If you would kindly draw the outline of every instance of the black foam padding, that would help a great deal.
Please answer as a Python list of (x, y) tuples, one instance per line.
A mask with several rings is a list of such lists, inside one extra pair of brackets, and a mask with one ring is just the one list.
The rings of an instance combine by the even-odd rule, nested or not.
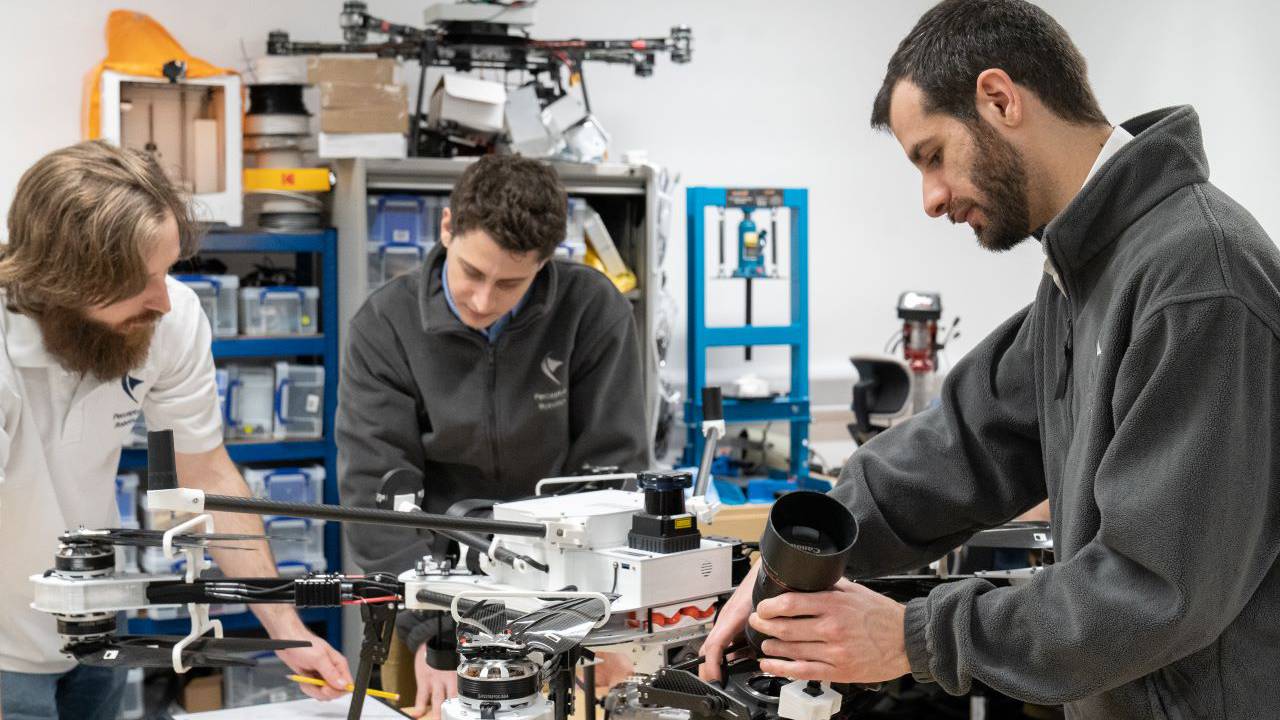
[(171, 430), (160, 430), (148, 432), (148, 445), (146, 483), (145, 491), (177, 489), (178, 485), (176, 469), (176, 459), (173, 440), (173, 434)]
[(289, 84), (249, 85), (249, 104), (248, 115), (274, 114), (299, 115), (309, 115), (303, 99), (303, 86)]
[(426, 643), (425, 660), (428, 666), (435, 670), (448, 671), (453, 671), (458, 668), (460, 660), (454, 643), (448, 642), (446, 638), (438, 636), (427, 639)]
[(722, 391), (719, 386), (704, 387), (702, 393), (703, 417), (704, 421), (723, 420), (723, 406)]

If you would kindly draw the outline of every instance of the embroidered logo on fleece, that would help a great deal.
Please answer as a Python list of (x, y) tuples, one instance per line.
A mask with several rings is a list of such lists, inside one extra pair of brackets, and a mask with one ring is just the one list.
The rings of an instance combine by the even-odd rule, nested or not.
[(560, 380), (555, 374), (558, 369), (563, 365), (563, 361), (554, 360), (550, 355), (545, 356), (540, 366), (541, 370), (545, 376), (549, 378), (555, 385), (559, 386), (562, 384)]

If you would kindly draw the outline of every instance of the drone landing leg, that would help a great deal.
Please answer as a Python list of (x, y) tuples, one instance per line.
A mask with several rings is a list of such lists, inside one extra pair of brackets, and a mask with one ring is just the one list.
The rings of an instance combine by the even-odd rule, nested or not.
[(395, 604), (362, 604), (361, 611), (364, 630), (358, 667), (348, 714), (348, 720), (359, 720), (374, 666), (383, 664), (388, 656), (393, 635), (397, 610)]

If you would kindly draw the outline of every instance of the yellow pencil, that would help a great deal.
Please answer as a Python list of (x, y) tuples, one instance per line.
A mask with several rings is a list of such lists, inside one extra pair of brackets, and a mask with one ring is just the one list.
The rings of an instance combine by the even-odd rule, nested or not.
[[(330, 686), (327, 682), (321, 679), (293, 674), (287, 675), (287, 678), (296, 682), (318, 686)], [(372, 689), (367, 689), (365, 694), (375, 697), (398, 702), (400, 698), (399, 694)], [(354, 692), (354, 684), (348, 683), (344, 689), (348, 692)]]

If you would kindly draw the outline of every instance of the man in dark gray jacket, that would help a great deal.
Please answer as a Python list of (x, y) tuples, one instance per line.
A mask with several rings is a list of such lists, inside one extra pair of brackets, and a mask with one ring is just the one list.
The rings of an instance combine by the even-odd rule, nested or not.
[[(441, 243), (427, 257), (421, 271), (395, 279), (372, 294), (350, 323), (336, 422), (342, 504), (370, 508), (385, 472), (399, 468), (420, 469), (425, 479), (424, 510), (441, 514), (463, 499), (507, 500), (532, 494), (537, 480), (606, 465), (632, 471), (647, 467), (649, 451), (644, 419), (641, 360), (631, 306), (603, 274), (587, 266), (549, 259), (565, 234), (567, 200), (563, 187), (549, 165), (514, 156), (487, 156), (475, 162), (461, 175), (441, 220)], [(431, 550), (426, 538), (411, 530), (350, 524), (346, 530), (354, 561), (365, 571), (403, 572)], [(452, 692), (457, 674), (427, 670), (421, 647), (435, 623), (413, 625), (407, 612), (398, 630), (417, 655), (419, 683), (418, 712)]]
[(1032, 304), (999, 327), (958, 364), (945, 383), (941, 405), (873, 439), (852, 456), (833, 494), (853, 509), (861, 528), (849, 573), (854, 579), (904, 571), (937, 558), (979, 530), (1000, 524), (1046, 498), (1050, 501), (1057, 562), (1023, 585), (998, 588), (977, 578), (945, 584), (903, 606), (847, 581), (828, 593), (785, 595), (751, 610), (749, 592), (734, 596), (705, 646), (710, 677), (726, 644), (747, 622), (779, 639), (765, 642), (764, 670), (798, 678), (872, 682), (906, 674), (962, 694), (976, 681), (1028, 702), (1063, 705), (1071, 718), (1185, 718), (1280, 717), (1280, 624), (1280, 252), (1250, 214), (1209, 182), (1198, 118), (1189, 106), (1152, 112), (1111, 128), (1089, 90), (1083, 60), (1061, 27), (1042, 11), (1020, 0), (947, 0), (926, 13), (895, 53), (873, 112), (873, 126), (890, 129), (922, 174), (926, 212), (972, 225), (982, 246), (996, 251), (1013, 247), (1035, 229), (1046, 253), (1045, 276)]

